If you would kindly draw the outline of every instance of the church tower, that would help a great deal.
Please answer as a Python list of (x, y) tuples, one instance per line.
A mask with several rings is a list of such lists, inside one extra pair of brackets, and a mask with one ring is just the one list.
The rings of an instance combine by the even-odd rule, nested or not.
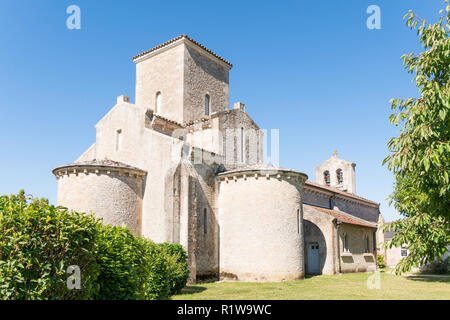
[(225, 60), (186, 35), (182, 35), (138, 55), (132, 58), (136, 65), (136, 105), (143, 108), (152, 110), (156, 114), (181, 124), (207, 117), (216, 112), (229, 110), (229, 71), (232, 67), (231, 63)]
[(331, 157), (319, 165), (315, 169), (315, 178), (317, 183), (330, 186), (349, 193), (356, 194), (356, 177), (355, 170), (356, 164), (339, 158), (337, 158), (337, 152), (335, 152), (333, 157)]

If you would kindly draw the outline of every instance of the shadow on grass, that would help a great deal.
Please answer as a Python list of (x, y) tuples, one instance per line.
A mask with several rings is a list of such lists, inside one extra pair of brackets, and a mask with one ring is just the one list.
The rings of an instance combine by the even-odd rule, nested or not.
[(446, 276), (432, 275), (412, 275), (405, 277), (409, 280), (415, 281), (430, 282), (434, 282), (449, 283), (450, 285), (450, 277)]
[(206, 287), (196, 286), (188, 286), (184, 288), (183, 288), (181, 292), (180, 291), (180, 295), (188, 295), (202, 292), (208, 289)]
[[(306, 274), (304, 277), (304, 279), (309, 279), (316, 277), (321, 276), (321, 274)], [(299, 279), (302, 280), (303, 280), (303, 279)]]

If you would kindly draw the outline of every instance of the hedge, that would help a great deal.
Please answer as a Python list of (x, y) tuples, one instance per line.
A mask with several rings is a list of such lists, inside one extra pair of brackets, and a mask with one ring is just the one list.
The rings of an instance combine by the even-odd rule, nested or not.
[(170, 278), (169, 285), (170, 295), (176, 294), (180, 292), (185, 286), (189, 276), (189, 272), (187, 266), (187, 258), (186, 253), (182, 246), (178, 243), (172, 244), (167, 243), (163, 243), (159, 246), (162, 250), (164, 256), (168, 257), (169, 262), (168, 266), (169, 280)]
[[(167, 299), (186, 285), (188, 274), (186, 254), (180, 244), (156, 244), (149, 240), (132, 235), (128, 229), (122, 227), (106, 226), (92, 215), (70, 211), (66, 208), (49, 205), (46, 199), (39, 200), (26, 196), (22, 190), (18, 195), (0, 196), (0, 299), (38, 300), (49, 299)], [(79, 266), (81, 273), (81, 289), (68, 289), (67, 282), (68, 277), (67, 268), (72, 265)]]

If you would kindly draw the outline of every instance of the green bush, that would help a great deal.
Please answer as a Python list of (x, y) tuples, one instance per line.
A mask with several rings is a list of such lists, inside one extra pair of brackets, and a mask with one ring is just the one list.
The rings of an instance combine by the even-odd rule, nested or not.
[[(46, 200), (33, 200), (31, 203), (22, 190), (17, 196), (0, 196), (0, 299), (87, 299), (97, 288), (94, 282), (99, 271), (95, 262), (96, 232), (99, 223), (91, 216), (74, 212), (69, 214), (67, 210), (48, 205)], [(84, 278), (84, 285), (81, 290), (68, 290), (66, 283), (68, 277), (66, 271), (69, 265), (78, 265)]]
[(169, 243), (162, 243), (161, 247), (168, 261), (168, 271), (170, 283), (170, 293), (171, 295), (179, 293), (185, 286), (189, 276), (189, 271), (188, 269), (186, 252), (180, 244), (176, 243), (173, 244)]
[(386, 266), (385, 259), (383, 254), (377, 254), (377, 263), (378, 267), (382, 269), (386, 268)]
[(141, 275), (145, 278), (143, 282), (143, 286), (141, 289), (141, 295), (142, 299), (167, 299), (170, 295), (170, 287), (169, 260), (162, 250), (161, 245), (156, 245), (151, 241), (143, 238), (139, 238), (141, 252), (143, 258)]
[[(156, 244), (147, 239), (133, 236), (128, 229), (120, 227), (105, 226), (91, 214), (85, 214), (69, 211), (65, 208), (50, 206), (45, 199), (39, 200), (26, 197), (23, 191), (16, 196), (0, 196), (0, 299), (118, 299), (167, 299), (170, 295), (180, 291), (185, 286), (188, 275), (186, 255), (182, 247), (177, 244)], [(69, 276), (66, 272), (69, 265), (78, 265), (81, 271), (81, 290), (68, 290), (66, 281)]]
[(95, 299), (109, 300), (118, 299), (140, 299), (140, 294), (139, 287), (141, 283), (140, 275), (141, 261), (143, 259), (139, 250), (139, 244), (136, 238), (131, 234), (129, 230), (121, 227), (114, 227), (110, 225), (105, 226), (101, 225), (98, 229), (98, 233), (96, 253), (96, 261), (99, 266), (100, 271), (97, 280), (99, 287), (99, 291), (92, 297)]
[(424, 273), (441, 274), (445, 274), (449, 272), (450, 270), (450, 257), (448, 257), (444, 260), (439, 262), (440, 261), (435, 261), (430, 263), (424, 267), (422, 268)]

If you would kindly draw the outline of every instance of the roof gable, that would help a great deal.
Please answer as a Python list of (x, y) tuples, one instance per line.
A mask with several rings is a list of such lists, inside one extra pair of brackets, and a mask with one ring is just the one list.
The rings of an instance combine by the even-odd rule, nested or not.
[(196, 41), (184, 34), (167, 41), (146, 51), (139, 54), (133, 57), (133, 61), (136, 63), (138, 62), (146, 56), (150, 55), (151, 53), (155, 53), (160, 50), (167, 48), (172, 45), (176, 44), (178, 42), (183, 42), (188, 43), (192, 46), (197, 48), (218, 60), (224, 64), (231, 69), (232, 65), (231, 63)]

